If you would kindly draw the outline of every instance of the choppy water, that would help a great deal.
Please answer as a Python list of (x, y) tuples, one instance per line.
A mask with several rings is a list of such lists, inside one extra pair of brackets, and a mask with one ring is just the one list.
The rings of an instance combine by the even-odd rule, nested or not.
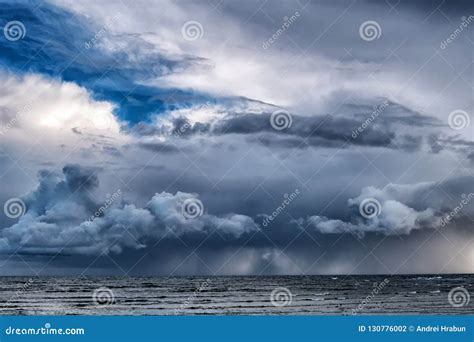
[(107, 315), (111, 314), (120, 315), (223, 315), (312, 314), (333, 315), (338, 314), (349, 315), (355, 312), (362, 314), (474, 314), (473, 298), (468, 303), (462, 298), (464, 306), (456, 307), (449, 303), (448, 294), (454, 288), (463, 287), (468, 295), (474, 294), (473, 275), (451, 275), (433, 276), (404, 275), (400, 276), (282, 276), (256, 277), (129, 277), (125, 278), (111, 277), (36, 277), (0, 277), (0, 315)]

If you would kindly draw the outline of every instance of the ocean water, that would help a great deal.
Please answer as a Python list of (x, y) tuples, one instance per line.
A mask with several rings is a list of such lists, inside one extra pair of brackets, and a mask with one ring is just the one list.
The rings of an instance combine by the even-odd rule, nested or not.
[(0, 277), (0, 314), (5, 315), (227, 315), (333, 315), (374, 314), (474, 314), (473, 300), (469, 298), (474, 292), (474, 275), (458, 275), (345, 276), (268, 276), (194, 277), (45, 277)]

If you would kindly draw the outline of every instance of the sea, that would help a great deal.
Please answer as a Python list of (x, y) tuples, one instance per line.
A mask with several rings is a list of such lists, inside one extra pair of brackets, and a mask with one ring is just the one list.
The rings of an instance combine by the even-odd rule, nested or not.
[(0, 314), (5, 315), (396, 315), (400, 314), (419, 315), (441, 315), (474, 314), (474, 304), (470, 297), (474, 292), (474, 274), (469, 274), (420, 275), (296, 276), (243, 276), (135, 277), (0, 277)]

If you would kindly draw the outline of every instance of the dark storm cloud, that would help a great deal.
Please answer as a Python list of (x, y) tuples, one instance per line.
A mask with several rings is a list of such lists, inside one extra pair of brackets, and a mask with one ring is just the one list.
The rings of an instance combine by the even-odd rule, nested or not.
[(453, 152), (458, 153), (464, 156), (471, 161), (474, 151), (474, 141), (467, 140), (458, 135), (432, 134), (428, 138), (428, 143), (433, 153), (438, 153), (444, 150), (447, 150)]
[(156, 142), (158, 143), (140, 143), (138, 146), (145, 149), (149, 150), (153, 152), (168, 153), (178, 153), (179, 149), (174, 145), (166, 143), (160, 143)]
[[(82, 272), (101, 253), (108, 253), (127, 271), (139, 260), (143, 264), (133, 270), (134, 274), (193, 274), (208, 273), (229, 274), (348, 273), (352, 272), (369, 273), (396, 271), (401, 256), (409, 255), (437, 230), (449, 237), (452, 245), (440, 235), (433, 246), (420, 248), (420, 253), (401, 272), (439, 272), (454, 249), (459, 250), (472, 236), (472, 202), (463, 207), (441, 231), (441, 220), (454, 210), (472, 188), (473, 181), (453, 171), (454, 180), (439, 184), (452, 165), (442, 152), (453, 151), (474, 160), (471, 141), (438, 133), (447, 127), (442, 111), (423, 110), (442, 119), (414, 110), (427, 104), (464, 107), (466, 83), (450, 82), (464, 67), (467, 33), (431, 59), (440, 42), (451, 34), (472, 4), (458, 11), (445, 2), (440, 7), (449, 17), (437, 12), (426, 23), (422, 20), (439, 6), (435, 1), (419, 7), (417, 2), (392, 3), (363, 1), (327, 1), (304, 3), (280, 1), (266, 3), (225, 1), (216, 5), (220, 14), (211, 21), (200, 16), (209, 4), (181, 2), (137, 3), (121, 13), (119, 29), (111, 25), (102, 40), (85, 49), (83, 45), (102, 29), (106, 18), (117, 14), (118, 3), (106, 2), (95, 8), (92, 2), (72, 5), (85, 11), (65, 10), (47, 3), (34, 12), (26, 2), (16, 8), (6, 2), (1, 12), (6, 20), (21, 19), (27, 27), (27, 38), (15, 44), (3, 40), (1, 61), (15, 72), (41, 73), (79, 84), (90, 91), (91, 100), (105, 100), (115, 104), (123, 136), (114, 141), (89, 134), (87, 127), (67, 128), (76, 139), (93, 140), (93, 148), (80, 148), (67, 157), (73, 162), (104, 165), (104, 171), (69, 164), (60, 175), (42, 170), (38, 188), (24, 198), (28, 211), (14, 226), (9, 219), (0, 232), (0, 252), (10, 254), (16, 250), (33, 263), (43, 255), (62, 253), (52, 263), (61, 275), (70, 265)], [(0, 158), (5, 171), (15, 175), (3, 178), (2, 201), (23, 192), (28, 183), (12, 162), (18, 156)], [(281, 19), (299, 10), (302, 15), (258, 61), (253, 60), (257, 48), (279, 28)], [(183, 41), (180, 29), (191, 13), (204, 24), (204, 39), (193, 42)], [(382, 26), (382, 38), (371, 42), (362, 41), (357, 29), (365, 20), (375, 20)], [(279, 132), (269, 124), (273, 109), (292, 109), (292, 126)], [(358, 205), (369, 195), (381, 202), (381, 214), (372, 220), (360, 216)], [(204, 214), (191, 220), (183, 216), (182, 202), (198, 198), (204, 203)], [(265, 228), (262, 223), (296, 187), (302, 194)], [(40, 149), (35, 165), (26, 158), (17, 160), (33, 176), (39, 163), (61, 166)], [(396, 265), (388, 270), (366, 255), (385, 238), (388, 245), (372, 253), (389, 265)], [(114, 271), (104, 256), (93, 271), (102, 274)], [(123, 192), (105, 211), (106, 193), (115, 194), (123, 184)], [(71, 142), (62, 142), (62, 127), (48, 135), (58, 143), (73, 147)], [(407, 90), (396, 99), (378, 90), (387, 88), (394, 94), (402, 85)], [(472, 264), (449, 265), (449, 271), (472, 270)], [(1, 108), (0, 121), (8, 123), (13, 113)], [(24, 149), (24, 145), (12, 143), (7, 152)], [(308, 58), (295, 58), (300, 52), (295, 46), (305, 50)], [(157, 10), (164, 15), (160, 21), (152, 14)], [(382, 111), (372, 106), (387, 102)], [(206, 104), (203, 116), (194, 115)], [(312, 89), (314, 80), (326, 80)], [(426, 154), (425, 141), (433, 154)], [(232, 43), (220, 46), (228, 38)], [(283, 73), (288, 79), (277, 80)]]
[(395, 145), (399, 148), (405, 151), (410, 152), (417, 151), (420, 147), (422, 143), (423, 138), (419, 136), (414, 136), (406, 134), (402, 134), (399, 138), (398, 142), (395, 142)]
[(439, 135), (437, 134), (431, 134), (427, 137), (427, 141), (429, 146), (432, 153), (438, 153), (444, 149), (443, 145), (439, 143)]
[(342, 233), (347, 232), (362, 235), (367, 232), (376, 232), (388, 235), (397, 234), (408, 234), (413, 230), (428, 228), (442, 228), (457, 220), (464, 218), (472, 219), (474, 215), (474, 177), (462, 177), (439, 183), (431, 182), (407, 185), (389, 184), (381, 189), (370, 187), (364, 188), (359, 196), (348, 200), (349, 212), (344, 219), (333, 219), (323, 216), (311, 216), (306, 221), (300, 220), (301, 224), (305, 223), (311, 225), (319, 231), (325, 233)]
[(205, 234), (216, 231), (230, 238), (237, 238), (244, 234), (257, 230), (257, 226), (251, 218), (244, 215), (230, 214), (215, 216), (206, 213), (202, 204), (195, 195), (181, 192), (174, 194), (164, 192), (154, 195), (143, 209), (128, 203), (121, 198), (123, 192), (119, 189), (102, 203), (94, 199), (92, 193), (100, 184), (95, 170), (83, 168), (77, 165), (68, 165), (63, 168), (62, 176), (45, 171), (40, 172), (38, 188), (25, 197), (26, 212), (17, 223), (1, 231), (0, 240), (0, 251), (4, 253), (13, 252), (37, 254), (85, 254), (120, 253), (125, 249), (140, 249), (159, 239), (168, 237), (172, 239), (189, 234)]
[(221, 136), (231, 134), (254, 135), (250, 140), (260, 142), (267, 146), (292, 147), (304, 148), (310, 146), (333, 147), (341, 147), (351, 145), (394, 148), (412, 152), (418, 150), (422, 143), (423, 137), (408, 134), (398, 133), (397, 127), (435, 128), (443, 125), (435, 118), (421, 114), (398, 104), (385, 100), (386, 105), (381, 108), (365, 106), (346, 106), (346, 110), (351, 110), (350, 114), (345, 114), (305, 116), (291, 114), (292, 126), (278, 132), (271, 124), (272, 113), (249, 114), (245, 113), (234, 113), (207, 123), (198, 122), (193, 124), (183, 117), (174, 118), (171, 122), (172, 128), (161, 127), (147, 128), (143, 127), (135, 133), (146, 135), (171, 135), (181, 137), (187, 137), (198, 134), (207, 134)]
[[(352, 144), (372, 146), (389, 146), (395, 137), (394, 133), (373, 127), (369, 127), (359, 139), (352, 139), (352, 130), (362, 124), (362, 121), (341, 116), (323, 116), (305, 117), (292, 115), (292, 126), (282, 131), (276, 131), (271, 124), (271, 113), (263, 113), (261, 114), (237, 114), (219, 120), (212, 124), (197, 124), (193, 125), (190, 131), (194, 133), (208, 133), (216, 135), (235, 134), (255, 135), (261, 133), (272, 133), (282, 135), (283, 137), (299, 139), (307, 139), (308, 144), (318, 146), (340, 146), (344, 144)], [(269, 140), (263, 139), (264, 142), (269, 146)], [(275, 138), (274, 142), (279, 141)], [(282, 144), (285, 145), (284, 139)]]
[[(131, 273), (146, 274), (149, 266), (151, 274), (168, 274), (173, 271), (179, 274), (195, 274), (213, 272), (220, 274), (278, 274), (299, 273), (310, 270), (316, 273), (341, 273), (352, 271), (352, 263), (343, 262), (343, 255), (351, 254), (355, 258), (363, 259), (365, 249), (350, 239), (338, 240), (339, 233), (352, 233), (360, 238), (365, 234), (363, 245), (376, 247), (378, 239), (372, 234), (389, 235), (410, 233), (410, 245), (416, 246), (415, 241), (427, 239), (430, 228), (440, 228), (439, 221), (463, 200), (462, 195), (474, 190), (472, 177), (453, 179), (439, 184), (427, 183), (407, 185), (388, 185), (383, 188), (366, 188), (359, 196), (339, 205), (335, 211), (342, 214), (338, 217), (320, 219), (327, 224), (318, 226), (314, 216), (296, 223), (291, 219), (318, 206), (306, 190), (275, 220), (267, 227), (261, 227), (262, 216), (248, 214), (250, 205), (257, 212), (271, 214), (283, 199), (270, 200), (261, 194), (244, 204), (237, 185), (230, 198), (224, 191), (211, 191), (200, 196), (205, 206), (204, 215), (195, 219), (188, 219), (183, 216), (182, 204), (185, 200), (198, 198), (195, 194), (163, 192), (155, 195), (142, 207), (127, 202), (123, 194), (103, 212), (100, 208), (106, 203), (92, 197), (99, 184), (97, 171), (68, 164), (61, 175), (48, 172), (40, 173), (40, 183), (37, 189), (24, 198), (28, 211), (17, 224), (3, 230), (0, 236), (1, 251), (5, 253), (17, 249), (19, 253), (40, 255), (57, 253), (73, 256), (68, 258), (59, 257), (53, 264), (59, 267), (85, 267), (94, 260), (87, 257), (110, 252), (122, 267), (132, 267), (130, 260), (138, 260), (143, 254), (160, 256), (161, 266), (157, 269), (150, 258), (143, 259), (143, 265)], [(376, 219), (366, 220), (358, 214), (358, 202), (369, 196), (378, 199), (382, 205), (382, 212)], [(448, 235), (466, 216), (474, 214), (472, 201), (456, 214), (443, 231)], [(200, 241), (206, 241), (196, 254), (211, 268), (198, 267), (191, 261), (182, 265), (177, 261), (187, 257), (193, 248), (200, 245)], [(398, 240), (389, 239), (390, 249), (375, 252), (393, 262), (393, 254), (409, 248)], [(388, 272), (366, 260), (355, 272)], [(440, 263), (429, 263), (420, 256), (418, 266), (425, 265), (425, 271)], [(221, 213), (247, 212), (243, 215), (233, 214), (209, 215), (208, 211)], [(292, 240), (295, 247), (281, 252), (287, 245)], [(101, 212), (93, 221), (86, 220), (96, 212)], [(311, 265), (318, 257), (323, 257), (316, 265)], [(456, 235), (449, 238), (457, 244)], [(158, 187), (150, 182), (147, 187)], [(143, 176), (140, 182), (149, 182)], [(337, 240), (337, 248), (332, 247)], [(417, 239), (412, 234), (419, 234)], [(157, 247), (152, 246), (161, 241)], [(324, 207), (324, 199), (320, 207)]]
[(474, 148), (474, 141), (467, 140), (460, 137), (459, 135), (455, 136), (442, 136), (438, 135), (433, 138), (436, 138), (436, 143), (440, 144), (448, 148), (454, 148), (452, 149), (461, 148)]
[(351, 107), (356, 116), (367, 115), (367, 113), (371, 113), (375, 112), (379, 109), (382, 124), (390, 125), (394, 125), (398, 124), (408, 126), (425, 128), (428, 127), (441, 127), (446, 126), (440, 120), (432, 116), (426, 115), (401, 104), (390, 101), (387, 99), (380, 99), (376, 102), (380, 102), (372, 107), (368, 106), (354, 105)]
[[(341, 235), (323, 234), (311, 231), (309, 227), (306, 232), (294, 237), (292, 241), (297, 248), (287, 248), (288, 242), (280, 241), (268, 230), (266, 238), (257, 237), (240, 239), (231, 245), (229, 240), (221, 237), (215, 233), (198, 248), (170, 239), (161, 240), (157, 247), (137, 250), (129, 250), (125, 253), (112, 255), (114, 262), (113, 267), (109, 258), (105, 256), (98, 258), (94, 255), (68, 256), (59, 255), (53, 259), (49, 256), (33, 255), (22, 255), (21, 259), (13, 257), (4, 262), (4, 271), (10, 274), (25, 274), (21, 269), (24, 259), (34, 269), (41, 274), (74, 275), (80, 274), (95, 275), (113, 275), (122, 276), (125, 269), (128, 275), (146, 276), (211, 275), (245, 275), (336, 274), (348, 275), (352, 274), (429, 273), (465, 272), (470, 269), (470, 260), (463, 257), (461, 253), (473, 246), (467, 243), (472, 237), (469, 231), (445, 230), (441, 233), (431, 230), (418, 230), (411, 233), (410, 238), (397, 236), (384, 236), (368, 233), (359, 243), (352, 234)], [(446, 267), (446, 255), (450, 255), (450, 268)], [(367, 250), (371, 250), (373, 254), (367, 257)], [(451, 243), (446, 246), (446, 239)], [(43, 267), (48, 263), (48, 269)]]

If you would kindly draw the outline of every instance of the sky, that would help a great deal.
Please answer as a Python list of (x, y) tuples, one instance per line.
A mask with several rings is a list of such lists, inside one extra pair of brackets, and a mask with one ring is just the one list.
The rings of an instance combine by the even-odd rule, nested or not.
[(474, 272), (474, 54), (474, 3), (470, 1), (327, 1), (208, 0), (200, 1), (91, 0), (1, 1), (0, 9), (0, 256), (2, 275), (203, 275), (466, 273)]

